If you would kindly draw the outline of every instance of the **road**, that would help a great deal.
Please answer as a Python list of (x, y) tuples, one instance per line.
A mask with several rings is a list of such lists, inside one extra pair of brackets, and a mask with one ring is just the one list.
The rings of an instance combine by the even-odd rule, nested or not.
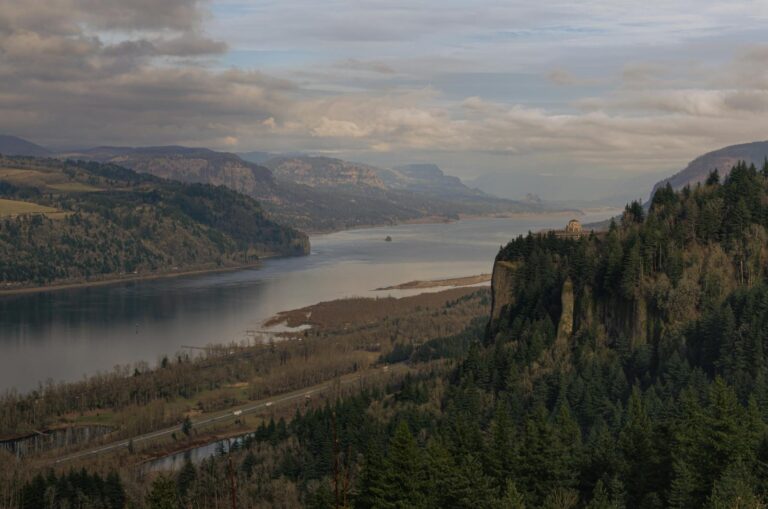
[[(381, 368), (367, 370), (366, 372), (349, 374), (336, 379), (278, 396), (268, 398), (249, 404), (231, 408), (211, 416), (202, 417), (192, 421), (193, 427), (201, 427), (212, 423), (235, 419), (267, 408), (271, 406), (293, 401), (332, 388), (334, 384), (347, 385), (358, 381), (373, 374), (400, 371), (407, 368), (403, 365), (394, 365)], [(171, 427), (126, 439), (96, 448), (82, 451), (65, 456), (55, 460), (53, 464), (59, 464), (77, 459), (106, 453), (120, 448), (127, 447), (131, 441), (135, 444), (153, 439), (171, 435), (180, 431), (180, 425)], [(241, 412), (234, 416), (235, 411)]]

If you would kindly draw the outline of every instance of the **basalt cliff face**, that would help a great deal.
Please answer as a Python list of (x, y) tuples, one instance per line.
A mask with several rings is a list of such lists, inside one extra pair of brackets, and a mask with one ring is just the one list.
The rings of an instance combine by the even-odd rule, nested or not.
[[(614, 296), (596, 296), (592, 286), (584, 284), (575, 285), (569, 276), (553, 281), (549, 293), (552, 300), (548, 316), (552, 328), (556, 347), (560, 348), (574, 335), (585, 332), (592, 333), (603, 339), (620, 337), (633, 347), (645, 344), (658, 338), (665, 318), (658, 308), (658, 294), (642, 294), (629, 298)], [(525, 278), (526, 268), (523, 263), (498, 259), (494, 264), (492, 283), (492, 298), (488, 334), (491, 339), (515, 328), (515, 319), (523, 316), (524, 287), (527, 283)]]
[(715, 182), (677, 192), (668, 186), (654, 194), (648, 212), (639, 207), (631, 209), (605, 233), (574, 236), (550, 232), (519, 237), (502, 248), (496, 257), (492, 280), (492, 308), (486, 336), (486, 343), (510, 343), (532, 362), (532, 373), (541, 373), (542, 365), (553, 369), (566, 360), (571, 350), (585, 341), (615, 349), (622, 355), (637, 356), (640, 363), (664, 363), (672, 354), (699, 363), (714, 355), (706, 339), (716, 333), (705, 329), (720, 326), (719, 320), (731, 321), (732, 309), (743, 305), (738, 296), (764, 284), (768, 268), (768, 239), (766, 207), (768, 192), (768, 171), (758, 171), (753, 167), (740, 162), (722, 183)]

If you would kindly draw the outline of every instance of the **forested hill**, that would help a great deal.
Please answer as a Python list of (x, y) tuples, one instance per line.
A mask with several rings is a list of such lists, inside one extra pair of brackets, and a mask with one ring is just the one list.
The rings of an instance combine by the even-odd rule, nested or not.
[(758, 507), (768, 499), (768, 288), (766, 273), (768, 258), (768, 171), (738, 163), (723, 184), (714, 172), (705, 183), (676, 193), (669, 185), (656, 192), (647, 215), (637, 202), (627, 207), (620, 224), (613, 224), (607, 234), (572, 240), (532, 235), (512, 241), (499, 252), (495, 267), (494, 307), (485, 348), (474, 351), (463, 365), (460, 385), (480, 392), (480, 429), (492, 434), (500, 423), (499, 410), (514, 423), (504, 435), (514, 453), (504, 467), (528, 501), (537, 506), (558, 490), (599, 507)]
[(262, 256), (307, 254), (308, 242), (306, 235), (267, 219), (257, 201), (229, 189), (205, 184), (185, 184), (135, 172), (115, 165), (22, 157), (0, 157), (0, 285), (5, 289), (26, 286), (110, 278), (133, 274), (141, 275), (252, 264)]
[(743, 161), (749, 164), (753, 163), (760, 167), (768, 162), (768, 141), (757, 141), (748, 143), (733, 145), (709, 152), (695, 158), (683, 169), (677, 173), (657, 183), (654, 187), (654, 192), (668, 183), (672, 185), (673, 189), (679, 190), (688, 185), (694, 186), (698, 183), (703, 183), (711, 171), (718, 169), (723, 177), (738, 161)]

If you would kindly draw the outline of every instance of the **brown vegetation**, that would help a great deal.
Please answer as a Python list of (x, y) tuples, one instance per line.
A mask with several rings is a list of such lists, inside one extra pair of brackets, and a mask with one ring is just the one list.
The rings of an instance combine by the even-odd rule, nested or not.
[(375, 289), (379, 291), (403, 289), (423, 289), (439, 287), (456, 287), (476, 285), (491, 281), (491, 274), (480, 274), (478, 275), (432, 280), (416, 280), (391, 286)]

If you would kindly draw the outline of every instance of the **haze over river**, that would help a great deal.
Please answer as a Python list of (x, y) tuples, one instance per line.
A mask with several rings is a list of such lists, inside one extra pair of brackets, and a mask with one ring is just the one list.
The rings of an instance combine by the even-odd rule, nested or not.
[[(114, 365), (145, 361), (154, 366), (162, 355), (177, 353), (185, 345), (198, 346), (249, 339), (249, 331), (260, 329), (263, 321), (277, 312), (348, 296), (410, 295), (424, 290), (373, 292), (375, 288), (412, 281), (490, 273), (494, 256), (500, 247), (516, 235), (545, 228), (562, 228), (567, 221), (564, 215), (534, 218), (476, 219), (443, 224), (404, 225), (347, 231), (311, 237), (312, 251), (308, 257), (267, 260), (260, 268), (185, 277), (119, 283), (108, 285), (26, 294), (0, 296), (0, 392), (13, 387), (26, 392), (47, 379), (71, 381), (99, 371), (111, 371)], [(603, 219), (611, 214), (605, 213), (580, 218), (585, 222)], [(384, 242), (386, 236), (392, 236), (392, 242)]]

